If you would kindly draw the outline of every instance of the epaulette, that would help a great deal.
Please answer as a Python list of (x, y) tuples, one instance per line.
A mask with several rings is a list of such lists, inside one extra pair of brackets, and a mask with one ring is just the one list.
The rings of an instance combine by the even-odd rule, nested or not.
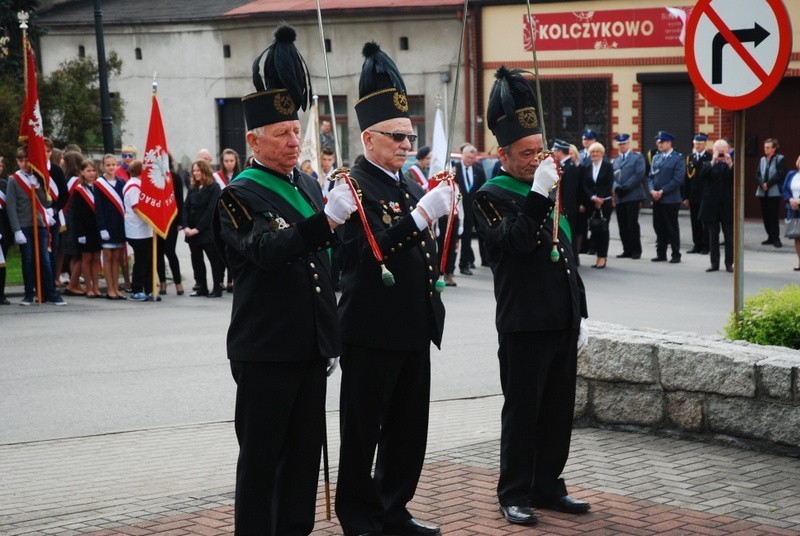
[(229, 219), (237, 232), (242, 233), (248, 233), (253, 227), (253, 217), (247, 206), (236, 196), (231, 188), (227, 188), (222, 191), (219, 202), (220, 206), (224, 209), (227, 214)]
[(503, 219), (502, 214), (497, 209), (491, 201), (484, 197), (479, 197), (475, 200), (474, 205), (485, 219), (489, 228), (493, 229), (500, 225)]

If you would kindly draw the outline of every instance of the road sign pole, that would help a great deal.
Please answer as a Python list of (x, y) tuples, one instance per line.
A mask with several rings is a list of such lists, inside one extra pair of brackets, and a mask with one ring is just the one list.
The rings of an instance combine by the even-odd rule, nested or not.
[(743, 307), (744, 259), (744, 216), (745, 174), (745, 110), (736, 110), (734, 114), (734, 173), (735, 181), (734, 204), (734, 310), (736, 324), (740, 323)]

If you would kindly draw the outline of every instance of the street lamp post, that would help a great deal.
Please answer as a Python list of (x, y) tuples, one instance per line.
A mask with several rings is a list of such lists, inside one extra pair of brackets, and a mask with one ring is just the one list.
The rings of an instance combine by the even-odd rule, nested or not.
[(94, 0), (94, 9), (95, 27), (98, 61), (102, 124), (104, 152), (113, 154), (114, 150), (114, 146), (110, 100), (108, 85), (108, 81), (102, 19), (101, 0)]

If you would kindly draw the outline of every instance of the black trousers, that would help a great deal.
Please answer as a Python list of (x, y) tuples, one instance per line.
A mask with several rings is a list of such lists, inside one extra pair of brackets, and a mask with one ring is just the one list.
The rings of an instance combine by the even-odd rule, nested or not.
[[(457, 232), (459, 223), (457, 218), (453, 225), (452, 237), (447, 257), (447, 261), (444, 273), (447, 274), (453, 274), (455, 268), (456, 252), (458, 241)], [(449, 216), (444, 216), (438, 220), (438, 225), (439, 235), (437, 239), (439, 257), (437, 261), (441, 267), (441, 261), (444, 250), (444, 244), (449, 218)]]
[(639, 215), (641, 203), (637, 201), (617, 204), (616, 209), (617, 219), (621, 241), (623, 248), (623, 253), (627, 253), (633, 255), (641, 255), (642, 251), (641, 240), (641, 231), (639, 223)]
[[(405, 506), (414, 496), (423, 465), (427, 440), (430, 391), (430, 351), (404, 352), (381, 350), (345, 345), (341, 359), (342, 374), (340, 404), (341, 447), (335, 507), (345, 535), (381, 532), (385, 524), (404, 522), (412, 517)], [(376, 450), (377, 454), (373, 477), (371, 473)]]
[(725, 242), (724, 249), (724, 260), (726, 268), (733, 265), (733, 228), (732, 221), (722, 221), (718, 220), (714, 222), (705, 222), (705, 226), (707, 233), (709, 248), (709, 253), (711, 266), (718, 268), (720, 264), (720, 251), (719, 234), (721, 228)]
[(765, 196), (759, 198), (761, 206), (763, 224), (768, 238), (772, 242), (780, 241), (779, 218), (779, 213), (781, 197), (769, 197)]
[(191, 263), (193, 267), (196, 284), (199, 285), (201, 292), (208, 292), (207, 272), (203, 254), (208, 258), (212, 273), (212, 291), (219, 291), (224, 278), (225, 265), (223, 260), (213, 243), (189, 243)]
[(532, 501), (558, 498), (567, 494), (565, 482), (560, 477), (568, 458), (573, 422), (577, 367), (577, 329), (551, 331), (525, 332), (500, 334), (499, 359), (501, 384), (504, 396), (502, 415), (500, 458), (500, 475), (497, 491), (500, 504), (506, 506), (529, 506)]
[(693, 245), (696, 250), (707, 250), (709, 246), (708, 239), (708, 234), (705, 229), (705, 223), (699, 219), (700, 203), (690, 203), (689, 206)]
[(603, 219), (606, 223), (606, 227), (604, 231), (592, 231), (591, 240), (596, 250), (597, 257), (604, 258), (608, 257), (608, 252), (610, 237), (608, 222), (610, 221), (611, 215), (614, 209), (610, 203), (608, 204), (604, 204), (599, 210)]
[(173, 224), (170, 228), (165, 239), (158, 236), (157, 241), (157, 273), (160, 283), (166, 283), (165, 255), (169, 263), (170, 269), (173, 276), (173, 281), (176, 285), (182, 283), (179, 260), (176, 253), (176, 246), (178, 234), (177, 224)]
[(240, 536), (306, 536), (312, 532), (314, 524), (321, 448), (325, 425), (326, 361), (320, 357), (313, 360), (297, 362), (247, 362), (231, 361), (231, 371), (237, 386), (235, 416), (235, 428), (240, 450), (237, 464), (235, 502), (235, 535)]
[(152, 243), (153, 237), (139, 239), (129, 239), (127, 240), (133, 250), (134, 256), (134, 261), (132, 269), (131, 284), (131, 288), (134, 293), (143, 292), (147, 294), (152, 293)]
[(656, 235), (657, 243), (656, 248), (658, 257), (666, 257), (667, 246), (671, 246), (673, 258), (680, 258), (680, 235), (678, 219), (679, 203), (671, 204), (654, 203), (653, 208), (653, 224)]
[(469, 269), (471, 265), (474, 265), (476, 258), (471, 243), (474, 233), (474, 221), (471, 217), (465, 220), (463, 233), (462, 233), (460, 242), (459, 269)]

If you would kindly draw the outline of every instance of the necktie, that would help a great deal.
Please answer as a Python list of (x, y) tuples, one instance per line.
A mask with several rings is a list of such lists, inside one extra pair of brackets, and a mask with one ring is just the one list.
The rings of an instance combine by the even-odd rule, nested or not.
[(466, 188), (467, 192), (470, 192), (472, 188), (472, 173), (471, 166), (466, 168)]

